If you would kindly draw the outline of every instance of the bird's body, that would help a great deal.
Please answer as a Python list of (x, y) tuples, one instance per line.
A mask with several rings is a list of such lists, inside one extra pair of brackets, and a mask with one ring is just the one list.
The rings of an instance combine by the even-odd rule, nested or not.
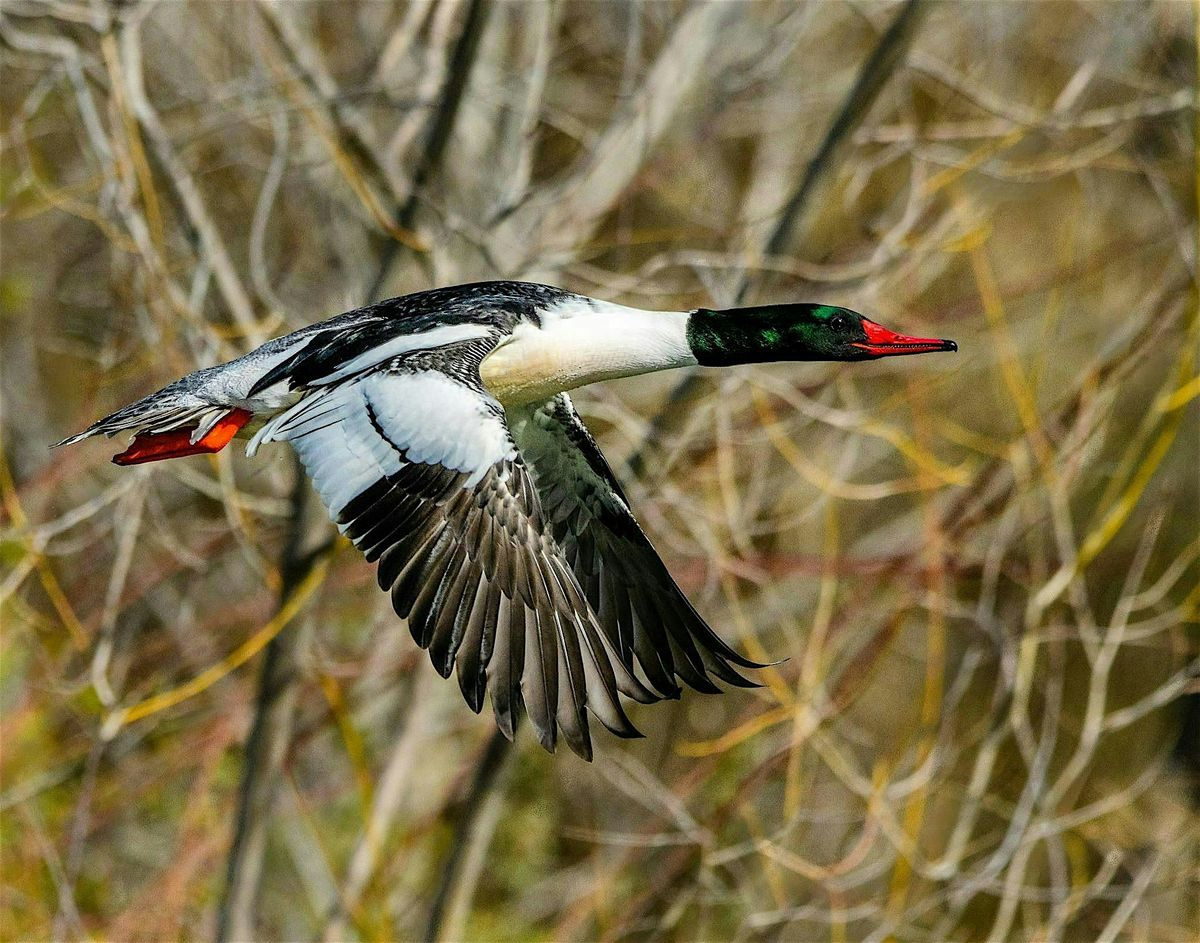
[(547, 286), (516, 282), (488, 282), (422, 292), (361, 308), (268, 342), (231, 363), (198, 371), (104, 419), (65, 443), (99, 433), (135, 430), (134, 443), (113, 461), (128, 464), (219, 450), (237, 433), (253, 431), (247, 453), (275, 440), (291, 442), (337, 526), (378, 568), (379, 583), (444, 677), (456, 668), (462, 693), (477, 712), (488, 688), (499, 725), (510, 737), (523, 708), (543, 745), (552, 750), (560, 732), (578, 754), (592, 756), (585, 707), (618, 735), (635, 736), (618, 694), (644, 702), (679, 696), (678, 679), (702, 691), (718, 691), (712, 678), (743, 686), (751, 684), (734, 669), (758, 667), (722, 641), (688, 603), (637, 524), (616, 479), (575, 411), (566, 391), (591, 382), (681, 366), (781, 359), (849, 359), (954, 348), (951, 342), (898, 336), (844, 309), (802, 305), (732, 311), (650, 312), (596, 300)]

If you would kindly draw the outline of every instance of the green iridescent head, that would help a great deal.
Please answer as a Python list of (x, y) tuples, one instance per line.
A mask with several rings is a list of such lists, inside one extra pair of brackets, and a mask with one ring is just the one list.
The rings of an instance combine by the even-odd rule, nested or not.
[(896, 333), (847, 308), (816, 304), (783, 304), (721, 310), (699, 309), (690, 314), (687, 327), (688, 342), (699, 363), (706, 366), (721, 366), (778, 361), (857, 361), (897, 355), (958, 350), (954, 341), (941, 339), (912, 337)]

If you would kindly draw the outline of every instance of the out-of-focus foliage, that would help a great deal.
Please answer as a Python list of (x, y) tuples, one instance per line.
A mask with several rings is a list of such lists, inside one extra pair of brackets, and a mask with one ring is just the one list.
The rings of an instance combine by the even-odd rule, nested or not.
[[(0, 7), (2, 141), (3, 607), (0, 937), (159, 940), (213, 934), (257, 682), (253, 652), (274, 629), (291, 469), (283, 451), (116, 470), (102, 442), (50, 454), (46, 445), (184, 372), (228, 358), (269, 336), (364, 303), (381, 271), (386, 295), (495, 275), (539, 279), (641, 307), (727, 306), (746, 284), (746, 300), (821, 299), (847, 304), (901, 330), (956, 338), (962, 353), (866, 365), (781, 365), (708, 374), (672, 401), (673, 376), (624, 381), (580, 394), (578, 400), (672, 570), (716, 628), (772, 667), (762, 688), (636, 710), (645, 741), (600, 740), (596, 763), (544, 753), (525, 735), (477, 810), (439, 928), (444, 939), (1196, 939), (1200, 896), (1197, 771), (1198, 433), (1195, 122), (1196, 6), (1186, 3), (938, 3), (927, 5), (873, 105), (832, 155), (780, 252), (763, 248), (898, 6), (884, 3), (263, 3), (6, 0)], [(293, 726), (266, 832), (265, 872), (254, 918), (263, 939), (400, 939), (420, 936), (492, 724), (471, 714), (415, 648), (355, 552), (340, 544), (303, 584), (287, 634), (299, 643)], [(442, 148), (436, 125), (466, 59), (469, 77)], [(319, 543), (330, 527), (313, 513), (308, 540)], [(470, 15), (479, 42), (459, 44)]]

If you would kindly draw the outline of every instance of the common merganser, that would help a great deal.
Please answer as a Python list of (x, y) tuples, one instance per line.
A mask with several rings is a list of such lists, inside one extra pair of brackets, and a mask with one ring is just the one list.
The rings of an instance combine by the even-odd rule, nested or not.
[(732, 649), (707, 625), (684, 596), (636, 521), (619, 484), (566, 392), (593, 382), (689, 365), (716, 366), (774, 361), (852, 361), (957, 349), (954, 341), (899, 335), (843, 307), (804, 303), (683, 312), (644, 311), (533, 283), (493, 281), (418, 292), (351, 311), (270, 341), (236, 360), (190, 374), (58, 444), (133, 429), (135, 438), (113, 461), (121, 466), (222, 450), (238, 433), (250, 435), (247, 455), (274, 441), (290, 441), (336, 525), (378, 569), (378, 583), (444, 678), (455, 668), (467, 704), (479, 713), (488, 687), (498, 726), (511, 740), (523, 707), (543, 747), (553, 752), (559, 731), (576, 754), (592, 758), (586, 707), (618, 737), (640, 737), (623, 709), (619, 693), (643, 704), (681, 695), (677, 679), (704, 693), (720, 691), (713, 679), (744, 687), (757, 686), (734, 669), (763, 667)]

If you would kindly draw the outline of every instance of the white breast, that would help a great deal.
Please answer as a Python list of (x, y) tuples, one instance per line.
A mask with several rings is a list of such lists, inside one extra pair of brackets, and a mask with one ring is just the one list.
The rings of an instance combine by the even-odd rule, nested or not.
[(686, 340), (687, 312), (652, 312), (589, 299), (572, 301), (541, 312), (542, 327), (523, 323), (482, 362), (481, 373), (485, 386), (502, 404), (514, 406), (543, 401), (561, 392), (602, 380), (629, 376), (697, 363)]

